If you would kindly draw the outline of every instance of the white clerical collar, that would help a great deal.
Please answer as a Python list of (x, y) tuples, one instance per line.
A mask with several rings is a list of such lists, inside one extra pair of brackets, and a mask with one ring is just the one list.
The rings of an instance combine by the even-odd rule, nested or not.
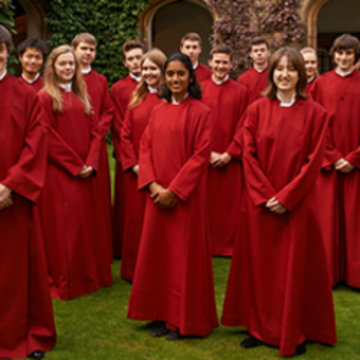
[(7, 75), (7, 71), (5, 68), (4, 72), (0, 75), (0, 81), (2, 81), (5, 77)]
[(308, 78), (307, 83), (312, 83), (316, 77), (315, 75), (313, 76), (309, 79)]
[(216, 80), (214, 76), (214, 75), (213, 73), (211, 77), (213, 82), (217, 85), (221, 85), (227, 81), (229, 79), (229, 75), (226, 75), (226, 76), (223, 80), (219, 81)]
[(193, 70), (196, 70), (198, 68), (199, 62), (197, 61), (193, 66)]
[(355, 65), (350, 71), (346, 72), (341, 72), (338, 68), (338, 66), (335, 70), (335, 71), (339, 76), (343, 77), (343, 78), (348, 76), (352, 74), (352, 73), (355, 69)]
[(60, 83), (58, 84), (60, 88), (64, 90), (66, 92), (71, 92), (72, 90), (72, 82), (71, 82), (64, 84), (60, 84)]
[(267, 67), (266, 65), (263, 69), (259, 69), (254, 66), (254, 69), (259, 73), (263, 73), (266, 69), (267, 71)]
[(84, 75), (85, 74), (89, 74), (90, 73), (92, 69), (91, 70), (91, 66), (89, 66), (89, 67), (85, 69), (81, 69), (81, 73)]
[(150, 86), (148, 85), (147, 87), (149, 92), (152, 94), (154, 94), (158, 92), (158, 89)]
[(140, 83), (141, 79), (142, 79), (141, 76), (137, 76), (130, 72), (129, 74), (131, 78), (137, 82), (138, 83)]
[(31, 80), (30, 78), (29, 80), (23, 72), (21, 75), (26, 82), (31, 85), (32, 84), (36, 82), (40, 76), (40, 73), (37, 73), (35, 77), (33, 77), (35, 78)]
[(277, 92), (276, 95), (277, 98), (280, 102), (280, 107), (290, 107), (294, 105), (296, 101), (296, 91), (292, 96), (292, 97), (290, 101), (291, 102), (284, 102), (281, 98), (279, 94)]
[(182, 100), (179, 102), (177, 102), (174, 98), (173, 96), (171, 99), (171, 103), (174, 105), (180, 105), (182, 101), (186, 99), (189, 95), (189, 93), (186, 93)]

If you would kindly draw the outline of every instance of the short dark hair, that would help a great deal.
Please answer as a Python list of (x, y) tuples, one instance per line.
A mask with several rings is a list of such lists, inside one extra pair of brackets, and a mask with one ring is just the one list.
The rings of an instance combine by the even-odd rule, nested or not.
[(212, 49), (209, 54), (209, 59), (212, 59), (213, 55), (217, 53), (224, 53), (230, 56), (230, 60), (234, 59), (233, 58), (233, 54), (232, 51), (230, 47), (224, 44), (219, 44), (212, 48)]
[(29, 48), (34, 48), (42, 52), (44, 58), (47, 52), (47, 47), (45, 43), (41, 40), (36, 38), (28, 38), (20, 43), (17, 48), (18, 53), (21, 57), (23, 55), (25, 51)]
[(122, 53), (125, 59), (125, 54), (131, 50), (138, 48), (145, 52), (145, 47), (143, 43), (137, 40), (129, 40), (124, 43), (122, 49)]
[(332, 58), (334, 58), (335, 51), (336, 52), (337, 52), (341, 50), (353, 49), (355, 53), (355, 63), (359, 60), (360, 56), (360, 42), (358, 38), (352, 35), (346, 33), (336, 38), (331, 48), (329, 53)]
[(251, 40), (250, 45), (250, 50), (251, 50), (253, 45), (257, 45), (264, 44), (266, 45), (267, 49), (270, 49), (269, 43), (264, 37), (256, 36), (258, 37), (255, 37)]
[(13, 43), (10, 31), (4, 26), (2, 25), (0, 25), (0, 43), (1, 45), (5, 45), (9, 54), (10, 54), (11, 51), (13, 46)]
[(190, 59), (187, 55), (180, 53), (175, 53), (168, 58), (164, 65), (162, 73), (163, 75), (163, 83), (160, 89), (159, 97), (166, 99), (169, 103), (171, 100), (172, 94), (166, 84), (165, 77), (165, 73), (168, 66), (172, 61), (180, 61), (185, 67), (188, 71), (190, 80), (188, 88), (188, 91), (191, 96), (196, 99), (201, 99), (201, 90), (200, 86), (196, 80), (196, 78), (192, 63)]
[(199, 42), (200, 46), (202, 46), (202, 42), (201, 38), (199, 34), (195, 32), (188, 32), (190, 33), (186, 33), (181, 39), (180, 42), (180, 46), (183, 46), (183, 44), (186, 40), (197, 41)]

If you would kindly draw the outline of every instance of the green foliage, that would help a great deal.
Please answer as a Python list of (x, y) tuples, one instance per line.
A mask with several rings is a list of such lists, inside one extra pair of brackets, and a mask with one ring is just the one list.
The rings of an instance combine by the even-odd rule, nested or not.
[(133, 0), (127, 1), (105, 0), (90, 1), (82, 0), (51, 0), (48, 4), (48, 15), (46, 19), (49, 29), (52, 34), (49, 42), (52, 47), (71, 42), (72, 38), (77, 34), (81, 32), (89, 32), (97, 38), (98, 44), (98, 48), (97, 57), (94, 64), (94, 69), (107, 77), (110, 85), (126, 74), (126, 70), (123, 65), (123, 60), (121, 50), (123, 43), (128, 40), (138, 36), (137, 28), (139, 17), (149, 0)]

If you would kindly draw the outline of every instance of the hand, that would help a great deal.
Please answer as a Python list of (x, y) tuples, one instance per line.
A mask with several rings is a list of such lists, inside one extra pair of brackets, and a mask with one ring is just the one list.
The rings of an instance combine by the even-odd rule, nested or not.
[(0, 210), (2, 210), (9, 207), (13, 205), (13, 204), (12, 195), (11, 197), (12, 190), (4, 185), (2, 184), (0, 184)]
[(91, 176), (94, 170), (93, 167), (85, 165), (84, 165), (80, 172), (79, 172), (77, 176), (81, 178), (85, 179)]
[(271, 212), (280, 215), (284, 214), (287, 210), (285, 206), (284, 206), (274, 197), (273, 197), (267, 201), (265, 205), (265, 207)]
[(133, 173), (136, 175), (138, 175), (139, 171), (139, 165), (137, 164), (138, 165), (134, 165), (132, 168)]
[(228, 165), (232, 158), (231, 157), (227, 152), (223, 152), (225, 153), (220, 154), (217, 160), (211, 165), (214, 167), (226, 167), (224, 166)]
[(217, 152), (213, 151), (211, 151), (210, 158), (210, 160), (209, 161), (211, 166), (215, 165), (213, 164), (217, 162), (221, 154)]
[(341, 158), (335, 162), (334, 165), (336, 170), (341, 172), (345, 174), (347, 174), (353, 171), (355, 167), (354, 165), (353, 165), (349, 162), (343, 158)]
[(156, 182), (152, 182), (149, 186), (150, 194), (150, 196), (153, 200), (154, 204), (164, 209), (171, 208), (175, 206), (176, 206), (175, 197), (174, 193), (170, 191), (171, 190), (165, 188)]

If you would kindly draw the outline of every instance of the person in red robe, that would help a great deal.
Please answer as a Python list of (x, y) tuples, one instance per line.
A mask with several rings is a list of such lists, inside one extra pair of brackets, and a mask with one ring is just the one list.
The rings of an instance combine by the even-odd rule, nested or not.
[(318, 76), (318, 59), (316, 51), (312, 48), (310, 47), (306, 47), (302, 49), (301, 48), (300, 54), (301, 53), (304, 59), (306, 72), (307, 76), (307, 85), (305, 89), (305, 93), (309, 95), (311, 94), (311, 90), (313, 86), (314, 82)]
[(243, 132), (244, 141), (243, 162), (248, 195), (246, 216), (240, 219), (242, 233), (235, 245), (221, 323), (227, 326), (244, 326), (251, 335), (241, 342), (241, 347), (250, 348), (264, 344), (280, 347), (280, 356), (290, 356), (305, 353), (307, 340), (331, 344), (336, 344), (335, 317), (331, 289), (328, 276), (324, 246), (319, 223), (315, 182), (320, 170), (324, 152), (324, 140), (329, 116), (320, 105), (307, 98), (304, 92), (306, 85), (306, 75), (303, 58), (295, 48), (282, 48), (274, 53), (269, 66), (267, 96), (249, 106), (246, 116)]
[(360, 288), (360, 250), (359, 246), (360, 232), (359, 224), (360, 210), (359, 200), (360, 180), (360, 107), (359, 99), (360, 89), (360, 72), (355, 68), (355, 64), (360, 57), (360, 44), (357, 38), (348, 34), (344, 34), (336, 39), (331, 50), (331, 54), (336, 65), (335, 69), (322, 75), (315, 81), (311, 93), (314, 99), (326, 108), (334, 116), (329, 128), (326, 157), (323, 165), (319, 182), (322, 222), (322, 226), (325, 236), (325, 240), (329, 269), (332, 279), (332, 285), (336, 285), (340, 281), (344, 281), (349, 285), (356, 288)]
[(212, 255), (228, 256), (232, 255), (234, 242), (237, 232), (242, 190), (242, 168), (238, 159), (232, 157), (232, 144), (233, 136), (241, 118), (246, 110), (248, 99), (246, 87), (235, 82), (229, 77), (229, 73), (233, 66), (231, 49), (224, 45), (219, 45), (211, 49), (209, 63), (213, 73), (211, 78), (205, 81), (201, 85), (203, 91), (202, 100), (211, 110), (213, 114), (210, 165), (208, 178), (207, 191), (208, 212), (212, 242)]
[(90, 99), (90, 101), (98, 121), (98, 130), (102, 139), (102, 144), (100, 160), (97, 176), (92, 182), (94, 186), (93, 195), (99, 197), (98, 201), (99, 205), (98, 210), (99, 217), (97, 219), (98, 222), (102, 222), (106, 231), (103, 235), (103, 238), (106, 242), (109, 249), (109, 261), (112, 261), (112, 239), (111, 216), (111, 190), (110, 175), (108, 155), (105, 137), (109, 130), (112, 124), (114, 116), (114, 109), (109, 92), (107, 78), (93, 70), (91, 66), (96, 56), (96, 52), (97, 42), (94, 36), (88, 33), (80, 33), (73, 38), (72, 42), (72, 46), (79, 63), (87, 88)]
[(7, 73), (6, 69), (7, 59), (12, 47), (11, 35), (5, 27), (0, 26), (0, 106), (2, 110), (0, 117), (0, 141), (1, 145), (0, 160), (0, 287), (1, 296), (0, 317), (0, 358), (23, 358), (27, 356), (37, 359), (42, 359), (45, 352), (53, 348), (56, 338), (51, 299), (46, 276), (45, 260), (38, 225), (34, 217), (34, 208), (44, 183), (46, 160), (46, 130), (41, 121), (41, 111), (39, 102), (34, 91)]
[(157, 94), (160, 85), (161, 77), (161, 72), (166, 60), (165, 54), (158, 49), (154, 48), (143, 56), (141, 63), (141, 73), (142, 79), (134, 92), (123, 122), (121, 133), (121, 162), (127, 184), (125, 218), (123, 233), (121, 273), (121, 277), (132, 282), (134, 274), (142, 228), (146, 196), (146, 192), (139, 192), (137, 189), (139, 166), (139, 150), (140, 140), (148, 123), (151, 111), (155, 106), (161, 102)]
[(186, 335), (207, 336), (213, 328), (218, 326), (215, 303), (210, 238), (206, 210), (206, 178), (210, 153), (211, 127), (211, 110), (197, 99), (201, 98), (200, 88), (196, 81), (190, 59), (186, 55), (179, 53), (171, 56), (164, 65), (163, 72), (166, 82), (160, 95), (167, 100), (154, 108), (140, 144), (139, 179), (139, 189), (148, 190), (143, 227), (136, 269), (128, 307), (128, 318), (138, 320), (153, 321), (151, 335), (156, 337), (165, 336), (167, 340), (176, 340)]
[(202, 51), (202, 42), (201, 37), (196, 32), (191, 32), (186, 34), (181, 38), (180, 45), (180, 51), (191, 59), (197, 82), (199, 83), (210, 78), (212, 74), (211, 70), (206, 66), (199, 62), (199, 57)]
[(42, 69), (47, 51), (47, 47), (42, 40), (35, 38), (30, 38), (20, 43), (17, 49), (18, 53), (18, 58), (21, 64), (22, 70), (21, 76), (18, 78), (23, 82), (27, 84), (33, 88), (37, 92), (43, 88), (44, 84), (43, 78), (41, 77), (40, 73)]
[(269, 44), (265, 38), (259, 37), (255, 37), (251, 42), (251, 46), (249, 55), (253, 61), (253, 67), (240, 75), (237, 81), (247, 87), (249, 94), (249, 105), (253, 102), (262, 97), (262, 93), (265, 89), (267, 85), (267, 72), (268, 60), (271, 54), (269, 47)]
[(95, 291), (104, 286), (109, 286), (113, 283), (109, 259), (109, 251), (103, 238), (105, 230), (103, 224), (98, 221), (98, 198), (93, 195), (92, 177), (98, 169), (102, 140), (97, 130), (97, 121), (92, 111), (83, 79), (72, 48), (66, 44), (53, 49), (47, 60), (44, 73), (45, 85), (39, 96), (48, 130), (49, 136), (48, 157), (46, 181), (42, 196), (41, 215), (51, 292), (52, 296), (58, 299), (66, 300)]
[(134, 40), (130, 40), (124, 43), (122, 50), (125, 67), (129, 70), (129, 74), (112, 85), (111, 90), (111, 97), (114, 105), (115, 115), (111, 132), (112, 140), (114, 145), (116, 162), (115, 177), (115, 195), (113, 215), (113, 254), (114, 258), (121, 258), (122, 241), (125, 224), (126, 195), (128, 186), (122, 170), (121, 159), (121, 139), (120, 141), (122, 123), (125, 117), (127, 106), (131, 99), (131, 95), (141, 80), (141, 60), (144, 53), (144, 47), (141, 42)]

